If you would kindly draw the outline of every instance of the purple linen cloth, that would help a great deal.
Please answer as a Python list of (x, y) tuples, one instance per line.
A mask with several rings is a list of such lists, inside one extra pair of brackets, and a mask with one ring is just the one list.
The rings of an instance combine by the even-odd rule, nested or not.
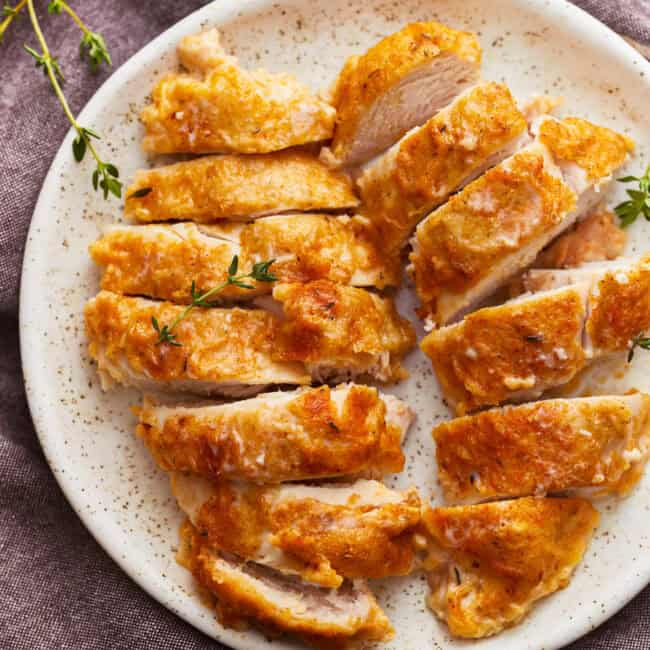
[[(59, 648), (99, 650), (142, 650), (158, 647), (187, 650), (222, 647), (177, 618), (136, 586), (93, 540), (65, 500), (45, 462), (29, 416), (23, 388), (18, 347), (17, 295), (23, 248), (30, 219), (43, 179), (69, 126), (46, 84), (22, 49), (22, 44), (35, 41), (25, 17), (13, 23), (0, 49), (1, 72), (0, 85), (0, 322), (3, 335), (0, 339), (0, 621), (0, 647), (6, 650), (41, 650)], [(141, 0), (79, 0), (73, 4), (90, 26), (104, 34), (116, 67), (162, 31), (205, 3), (197, 0)], [(571, 646), (571, 650), (638, 650), (650, 648), (650, 587), (609, 622)], [(49, 43), (64, 65), (67, 78), (66, 91), (74, 113), (81, 109), (108, 74), (105, 70), (94, 76), (77, 63), (78, 32), (68, 19), (63, 16), (46, 18)], [(650, 46), (650, 2), (646, 0), (579, 0), (578, 4), (617, 30)], [(39, 12), (45, 18), (45, 0), (38, 0)]]

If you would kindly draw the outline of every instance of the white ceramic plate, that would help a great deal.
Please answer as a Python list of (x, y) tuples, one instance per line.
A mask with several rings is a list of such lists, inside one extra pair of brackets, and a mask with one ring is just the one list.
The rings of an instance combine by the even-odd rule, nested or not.
[[(45, 454), (65, 494), (90, 531), (122, 568), (156, 599), (208, 634), (238, 649), (255, 650), (269, 646), (257, 632), (237, 632), (221, 628), (197, 597), (190, 576), (174, 562), (179, 517), (165, 478), (133, 435), (134, 419), (128, 408), (139, 400), (136, 391), (102, 392), (86, 353), (82, 316), (83, 303), (98, 290), (97, 276), (86, 250), (105, 226), (122, 218), (118, 201), (105, 201), (90, 189), (90, 162), (77, 165), (71, 155), (71, 134), (67, 135), (46, 179), (31, 225), (23, 270), (20, 318), (23, 367), (31, 411)], [(316, 89), (329, 84), (348, 55), (362, 51), (381, 37), (411, 21), (437, 19), (452, 26), (477, 31), (484, 49), (484, 77), (508, 82), (518, 98), (545, 91), (566, 96), (565, 109), (629, 133), (639, 142), (638, 156), (629, 167), (636, 171), (645, 165), (650, 128), (644, 116), (650, 103), (650, 66), (623, 41), (597, 21), (567, 3), (538, 0), (401, 0), (393, 2), (378, 0), (291, 0), (280, 5), (268, 0), (221, 0), (188, 17), (144, 48), (109, 79), (82, 112), (80, 122), (96, 129), (115, 147), (110, 155), (127, 179), (147, 162), (138, 148), (142, 133), (136, 115), (158, 76), (175, 65), (175, 47), (181, 36), (215, 25), (222, 28), (226, 43), (246, 65), (291, 72)], [(602, 526), (569, 587), (543, 601), (522, 624), (494, 638), (475, 644), (482, 649), (518, 650), (560, 647), (590, 630), (616, 611), (650, 580), (650, 475), (625, 502), (601, 502)], [(407, 469), (393, 482), (400, 487), (415, 483), (423, 496), (438, 500), (431, 428), (433, 423), (448, 416), (426, 358), (417, 350), (407, 359), (412, 377), (393, 391), (416, 408), (419, 416), (406, 441)], [(425, 580), (417, 574), (409, 578), (384, 580), (373, 585), (398, 632), (388, 649), (459, 648), (467, 645), (450, 640), (445, 628), (424, 608)], [(600, 390), (630, 386), (650, 390), (650, 377), (639, 372), (649, 359), (639, 352), (634, 371), (621, 381), (601, 383)], [(650, 250), (650, 224), (639, 223), (630, 228), (629, 254)], [(399, 300), (403, 312), (413, 318), (411, 294), (405, 290)], [(291, 643), (273, 641), (275, 650), (294, 647)], [(620, 186), (609, 199), (612, 204), (623, 194)]]

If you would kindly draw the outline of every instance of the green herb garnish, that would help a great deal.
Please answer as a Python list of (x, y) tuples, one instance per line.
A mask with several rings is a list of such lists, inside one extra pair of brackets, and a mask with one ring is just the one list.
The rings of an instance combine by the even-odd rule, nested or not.
[(134, 191), (127, 198), (127, 199), (136, 198), (141, 198), (146, 196), (153, 191), (153, 188), (149, 187), (145, 187)]
[(646, 337), (642, 334), (638, 334), (632, 341), (632, 344), (629, 351), (627, 360), (629, 364), (634, 357), (636, 347), (646, 350), (650, 350), (650, 337)]
[[(117, 167), (101, 158), (91, 140), (100, 139), (100, 135), (90, 128), (80, 125), (72, 113), (61, 86), (64, 81), (64, 76), (57, 58), (49, 50), (34, 8), (34, 0), (22, 0), (14, 6), (5, 5), (2, 12), (5, 17), (0, 24), (0, 41), (13, 20), (19, 17), (21, 10), (26, 6), (34, 33), (40, 46), (40, 52), (26, 45), (24, 47), (27, 53), (34, 58), (36, 67), (41, 69), (48, 78), (65, 114), (77, 135), (72, 144), (74, 158), (79, 163), (84, 159), (86, 152), (90, 152), (96, 163), (96, 167), (92, 175), (92, 184), (95, 191), (101, 190), (105, 199), (111, 194), (120, 199), (122, 188)], [(63, 0), (51, 0), (48, 5), (48, 13), (53, 14), (67, 13), (82, 32), (80, 47), (81, 58), (87, 60), (90, 67), (94, 72), (101, 63), (109, 65), (113, 64), (102, 36), (92, 31), (87, 27), (68, 3)]]
[(219, 304), (208, 299), (229, 286), (236, 286), (245, 289), (253, 290), (255, 286), (243, 281), (249, 278), (259, 282), (275, 282), (278, 278), (268, 270), (275, 260), (255, 263), (251, 271), (245, 274), (237, 274), (238, 268), (238, 258), (236, 254), (229, 265), (227, 279), (224, 283), (206, 291), (199, 290), (193, 280), (190, 291), (191, 303), (168, 325), (160, 326), (156, 319), (152, 316), (152, 326), (158, 334), (156, 345), (167, 343), (179, 347), (183, 344), (178, 342), (173, 331), (180, 322), (187, 317), (194, 308), (212, 308)]
[(622, 202), (613, 209), (620, 219), (621, 227), (626, 227), (635, 222), (639, 215), (643, 215), (645, 219), (650, 221), (650, 164), (646, 169), (643, 177), (628, 176), (617, 179), (619, 182), (626, 183), (634, 182), (638, 184), (638, 189), (630, 189), (626, 190), (630, 200)]

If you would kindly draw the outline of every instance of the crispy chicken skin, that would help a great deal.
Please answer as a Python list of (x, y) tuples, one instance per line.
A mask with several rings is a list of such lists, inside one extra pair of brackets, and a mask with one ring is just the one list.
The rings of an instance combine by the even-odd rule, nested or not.
[(439, 480), (449, 503), (466, 503), (498, 498), (546, 494), (589, 488), (599, 496), (609, 494), (626, 494), (636, 483), (640, 477), (650, 452), (650, 395), (635, 394), (622, 397), (608, 396), (577, 399), (559, 399), (495, 409), (443, 423), (434, 429)]
[(606, 260), (613, 260), (622, 254), (627, 240), (625, 231), (617, 225), (615, 217), (611, 211), (601, 208), (596, 210), (582, 221), (576, 224), (570, 231), (566, 232), (540, 253), (533, 264), (533, 268), (569, 268), (579, 266), (585, 263)]
[(189, 72), (170, 74), (160, 80), (152, 92), (152, 103), (142, 110), (141, 119), (147, 131), (142, 145), (146, 151), (158, 154), (171, 153), (267, 153), (298, 145), (330, 139), (334, 128), (335, 110), (289, 74), (271, 74), (262, 69), (249, 71), (241, 68), (235, 58), (227, 55), (221, 46), (218, 30), (212, 29), (182, 39), (178, 48), (179, 59)]
[(460, 323), (433, 331), (421, 341), (421, 349), (430, 357), (446, 398), (459, 415), (482, 407), (537, 397), (546, 389), (570, 381), (587, 363), (582, 341), (582, 335), (586, 314), (586, 286), (574, 286), (529, 297), (524, 297), (501, 306), (481, 309), (469, 315)]
[(309, 384), (310, 377), (302, 364), (279, 360), (274, 357), (279, 345), (277, 318), (264, 310), (220, 309), (194, 310), (174, 330), (179, 346), (156, 344), (158, 335), (152, 326), (152, 317), (156, 318), (160, 327), (171, 324), (184, 308), (179, 306), (136, 298), (128, 298), (106, 291), (102, 291), (86, 304), (85, 318), (90, 357), (96, 361), (103, 386), (107, 388), (115, 383), (155, 390), (187, 391), (206, 394), (244, 395), (260, 391), (269, 384)]
[(217, 551), (187, 522), (181, 529), (181, 546), (178, 559), (181, 564), (189, 569), (199, 584), (215, 597), (215, 606), (220, 622), (227, 627), (240, 627), (244, 623), (253, 622), (276, 631), (293, 634), (321, 650), (341, 650), (360, 647), (367, 641), (388, 641), (394, 634), (393, 628), (363, 580), (347, 581), (339, 588), (335, 590), (306, 583), (292, 576), (286, 576), (272, 569)]
[(522, 296), (501, 306), (482, 309), (469, 315), (462, 322), (430, 333), (421, 343), (422, 349), (431, 359), (446, 396), (460, 415), (472, 410), (509, 401), (521, 401), (539, 397), (544, 391), (564, 385), (596, 359), (612, 355), (624, 355), (629, 349), (632, 340), (650, 327), (650, 258), (588, 265), (574, 269), (529, 272), (526, 281), (528, 288), (548, 290)]
[(362, 474), (377, 476), (402, 471), (405, 459), (400, 446), (414, 416), (407, 405), (391, 395), (380, 396), (376, 388), (351, 384), (332, 389), (327, 386), (288, 392), (265, 393), (257, 397), (228, 404), (170, 405), (145, 397), (139, 416), (137, 431), (159, 466), (164, 470), (188, 471), (214, 479), (243, 480), (259, 483), (274, 483)]
[[(305, 282), (322, 279), (348, 284), (381, 288), (399, 284), (399, 263), (386, 264), (377, 247), (366, 233), (363, 219), (356, 217), (332, 217), (314, 214), (270, 216), (250, 224), (230, 224), (219, 226), (200, 226), (190, 223), (139, 226), (119, 225), (112, 227), (90, 247), (91, 258), (103, 269), (101, 288), (118, 293), (145, 296), (185, 304), (191, 301), (191, 281), (202, 291), (221, 285), (227, 278), (227, 270), (234, 255), (239, 255), (239, 269), (247, 274), (255, 262), (275, 260), (270, 270), (281, 282)], [(231, 285), (213, 296), (216, 301), (244, 301), (272, 291), (272, 283), (249, 281), (254, 290)]]
[[(341, 173), (329, 169), (317, 159), (307, 153), (296, 151), (284, 151), (273, 154), (242, 156), (233, 155), (209, 156), (136, 172), (134, 180), (126, 192), (125, 217), (141, 223), (185, 219), (206, 223), (226, 220), (249, 220), (270, 214), (297, 211), (339, 210), (353, 208), (359, 204), (348, 178)], [(150, 189), (143, 197), (136, 194)]]
[(175, 474), (172, 478), (172, 487), (179, 505), (199, 532), (214, 548), (275, 569), (283, 573), (300, 575), (303, 580), (326, 587), (339, 588), (346, 578), (379, 578), (394, 575), (406, 575), (412, 570), (414, 560), (413, 535), (420, 520), (420, 500), (415, 488), (402, 492), (396, 492), (375, 481), (361, 480), (356, 483), (317, 487), (295, 484), (272, 487), (230, 483), (214, 483), (192, 475)]
[(517, 623), (532, 607), (535, 601), (567, 586), (575, 567), (581, 560), (599, 520), (599, 513), (584, 499), (536, 498), (532, 497), (477, 505), (430, 509), (423, 513), (423, 522), (429, 542), (429, 554), (426, 563), (431, 591), (428, 603), (437, 616), (446, 622), (452, 635), (467, 638), (479, 638), (489, 636)]
[(480, 73), (481, 48), (474, 34), (454, 30), (435, 22), (421, 22), (408, 25), (401, 30), (386, 37), (361, 56), (354, 56), (347, 60), (334, 86), (332, 102), (338, 111), (331, 150), (323, 152), (331, 163), (344, 166), (359, 165), (390, 146), (411, 128), (424, 122), (432, 115), (453, 100), (457, 95), (477, 81)]
[(548, 158), (546, 150), (538, 144), (533, 144), (484, 174), (421, 222), (417, 229), (410, 258), (418, 295), (422, 304), (421, 315), (438, 325), (452, 321), (476, 303), (489, 295), (521, 268), (533, 261), (547, 234), (558, 231), (576, 205), (576, 195), (558, 176), (558, 169)]
[(304, 363), (313, 377), (343, 380), (353, 376), (368, 375), (385, 382), (396, 382), (408, 375), (401, 365), (402, 358), (415, 344), (415, 332), (410, 322), (398, 314), (392, 300), (361, 289), (339, 285), (323, 280), (306, 284), (294, 283), (276, 285), (273, 291), (273, 298), (282, 303), (285, 319), (281, 325), (279, 334), (280, 346), (275, 358), (282, 361)]
[(412, 130), (393, 147), (366, 169), (358, 181), (362, 203), (361, 212), (371, 220), (387, 253), (395, 253), (405, 245), (420, 219), (443, 202), (456, 190), (508, 156), (528, 138), (526, 121), (507, 87), (501, 83), (486, 82), (467, 90), (450, 105), (438, 113), (425, 124)]
[(534, 127), (538, 141), (486, 173), (421, 222), (413, 239), (412, 270), (422, 305), (421, 314), (432, 324), (440, 325), (452, 322), (474, 307), (530, 264), (546, 245), (581, 218), (588, 215), (599, 200), (602, 188), (611, 178), (614, 171), (625, 162), (633, 146), (631, 139), (578, 118), (557, 119), (546, 115)]

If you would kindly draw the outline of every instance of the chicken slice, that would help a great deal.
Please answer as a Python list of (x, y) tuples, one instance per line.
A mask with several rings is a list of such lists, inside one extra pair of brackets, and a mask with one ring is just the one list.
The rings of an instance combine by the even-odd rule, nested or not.
[(452, 635), (467, 638), (479, 638), (493, 635), (518, 622), (530, 611), (536, 601), (568, 585), (573, 571), (582, 558), (599, 520), (599, 514), (587, 500), (573, 498), (530, 498), (447, 508), (428, 509), (422, 516), (429, 543), (426, 565), (431, 592), (428, 603), (437, 616), (446, 622)]
[(272, 74), (262, 69), (249, 71), (241, 68), (235, 58), (226, 54), (221, 45), (218, 29), (212, 29), (182, 39), (178, 48), (179, 59), (189, 73), (169, 74), (159, 81), (152, 93), (152, 103), (142, 110), (141, 119), (147, 131), (142, 145), (146, 151), (158, 154), (183, 152), (192, 153), (267, 153), (306, 143), (326, 140), (332, 136), (336, 111), (289, 74)]
[(629, 350), (632, 340), (650, 327), (650, 257), (635, 261), (599, 263), (573, 269), (530, 272), (527, 282), (549, 290), (524, 295), (501, 306), (482, 309), (469, 315), (460, 323), (431, 332), (421, 343), (421, 347), (431, 359), (446, 396), (459, 414), (508, 401), (523, 401), (538, 398), (544, 391), (566, 384), (596, 359), (612, 356), (622, 356)]
[(181, 548), (178, 561), (191, 571), (198, 583), (216, 598), (215, 607), (221, 623), (227, 627), (240, 627), (242, 623), (253, 622), (276, 631), (291, 633), (321, 650), (337, 650), (354, 647), (369, 641), (387, 641), (394, 635), (392, 626), (363, 580), (347, 581), (338, 589), (330, 589), (303, 582), (296, 577), (284, 575), (263, 565), (245, 561), (231, 554), (217, 551), (187, 522), (181, 529)]
[(395, 381), (405, 375), (400, 363), (402, 356), (416, 343), (412, 325), (398, 314), (391, 300), (359, 289), (319, 281), (306, 284), (279, 284), (273, 293), (284, 305), (284, 317), (262, 309), (194, 309), (173, 330), (174, 341), (160, 343), (157, 328), (162, 331), (183, 314), (185, 308), (166, 302), (156, 302), (141, 298), (124, 297), (104, 290), (86, 304), (85, 317), (90, 356), (97, 364), (103, 387), (108, 388), (115, 383), (138, 387), (145, 390), (184, 391), (205, 395), (221, 394), (236, 397), (254, 394), (271, 385), (294, 384), (300, 385), (339, 378), (369, 377), (384, 381)]
[(396, 253), (406, 244), (418, 222), (433, 209), (446, 201), (452, 193), (513, 153), (529, 140), (526, 121), (506, 85), (486, 82), (467, 90), (422, 126), (414, 128), (387, 152), (367, 167), (357, 182), (362, 200), (361, 212), (371, 220), (387, 253)]
[(306, 284), (292, 283), (275, 285), (272, 297), (281, 303), (285, 316), (279, 331), (280, 346), (274, 358), (287, 362), (302, 362), (316, 380), (338, 382), (361, 376), (369, 376), (387, 382), (394, 382), (406, 377), (407, 373), (401, 364), (402, 357), (415, 345), (415, 333), (412, 324), (398, 313), (392, 300), (358, 288), (348, 287), (323, 280)]
[(421, 341), (421, 348), (430, 358), (446, 399), (459, 415), (487, 406), (497, 405), (506, 401), (524, 401), (537, 398), (547, 389), (569, 382), (587, 363), (582, 338), (586, 317), (587, 285), (578, 285), (513, 300), (500, 306), (481, 309), (469, 315), (459, 323), (432, 331)]
[(356, 207), (359, 203), (348, 177), (327, 167), (313, 156), (297, 151), (285, 151), (267, 155), (238, 156), (234, 155), (207, 156), (174, 164), (136, 172), (134, 180), (126, 192), (125, 217), (141, 223), (185, 219), (206, 223), (227, 220), (250, 220), (271, 214), (297, 211), (340, 210)]
[(390, 395), (382, 395), (373, 387), (350, 384), (331, 389), (327, 386), (296, 391), (265, 393), (254, 398), (226, 404), (170, 404), (145, 397), (139, 416), (137, 431), (159, 466), (165, 470), (188, 471), (214, 479), (241, 480), (264, 483), (317, 479), (361, 474), (379, 477), (403, 470), (405, 460), (400, 445), (415, 415), (405, 403)]
[[(550, 288), (564, 286), (568, 283), (582, 282), (587, 283), (590, 289), (587, 305), (588, 315), (584, 333), (584, 346), (589, 358), (594, 358), (626, 352), (632, 340), (650, 327), (650, 255), (640, 259), (623, 259), (610, 262), (588, 264), (575, 269), (543, 271), (531, 271), (526, 282), (532, 287), (536, 281), (540, 287), (546, 284)], [(549, 278), (549, 282), (542, 281), (545, 276)]]
[[(90, 253), (94, 261), (103, 268), (101, 288), (118, 293), (145, 296), (184, 304), (191, 301), (191, 282), (202, 291), (219, 286), (225, 281), (232, 258), (238, 254), (240, 271), (250, 272), (256, 262), (275, 260), (269, 270), (282, 282), (300, 282), (321, 279), (360, 286), (384, 287), (399, 284), (399, 264), (385, 264), (376, 245), (366, 233), (364, 221), (357, 217), (329, 217), (325, 215), (301, 214), (268, 217), (246, 225), (198, 226), (191, 223), (138, 226), (120, 225), (109, 227), (104, 236), (91, 245)], [(257, 296), (272, 292), (272, 283), (247, 280), (253, 289), (230, 285), (214, 296), (214, 300), (229, 301), (251, 300)]]
[(588, 215), (599, 200), (602, 188), (609, 180), (613, 171), (625, 162), (633, 144), (629, 139), (610, 130), (573, 118), (561, 121), (546, 116), (537, 128), (538, 140), (485, 174), (420, 223), (414, 236), (411, 268), (422, 305), (421, 313), (430, 326), (453, 322), (482, 302), (532, 262), (546, 245), (581, 218)]
[(439, 478), (448, 502), (470, 503), (490, 499), (572, 491), (578, 491), (601, 496), (610, 493), (625, 495), (639, 480), (650, 453), (650, 395), (634, 394), (626, 396), (607, 396), (576, 399), (557, 399), (491, 410), (443, 423), (434, 429)]
[(474, 34), (454, 30), (435, 22), (412, 23), (383, 39), (361, 56), (354, 56), (347, 60), (334, 86), (333, 103), (337, 110), (336, 124), (331, 149), (322, 151), (326, 160), (335, 165), (344, 166), (360, 165), (390, 146), (409, 130), (422, 123), (477, 81), (480, 73), (481, 48)]
[(116, 383), (148, 390), (186, 391), (201, 394), (220, 394), (238, 396), (253, 394), (272, 384), (309, 384), (311, 379), (303, 364), (274, 359), (278, 344), (278, 319), (264, 310), (212, 309), (192, 311), (174, 330), (178, 346), (167, 343), (157, 344), (158, 334), (152, 325), (152, 318), (156, 319), (160, 328), (173, 322), (183, 311), (183, 307), (139, 298), (128, 298), (106, 291), (102, 291), (86, 304), (85, 317), (90, 356), (97, 364), (103, 388), (107, 389)]
[(345, 579), (374, 578), (408, 574), (412, 570), (414, 558), (413, 535), (420, 518), (420, 500), (415, 488), (401, 492), (390, 490), (377, 481), (360, 480), (352, 484), (337, 484), (330, 486), (310, 486), (294, 484), (273, 487), (236, 483), (215, 483), (193, 475), (176, 473), (172, 478), (172, 488), (180, 507), (207, 542), (214, 548), (269, 567), (282, 573), (298, 575), (305, 581), (332, 588), (339, 588)]

